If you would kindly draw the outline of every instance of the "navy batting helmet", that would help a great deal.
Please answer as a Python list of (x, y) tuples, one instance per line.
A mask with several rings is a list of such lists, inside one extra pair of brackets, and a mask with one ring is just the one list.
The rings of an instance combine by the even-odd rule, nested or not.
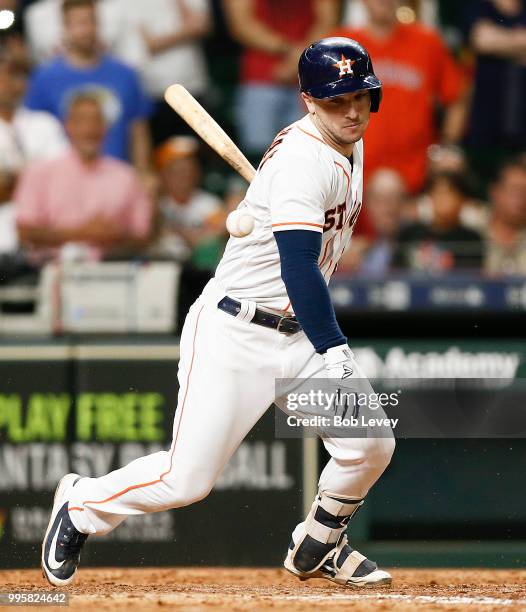
[(332, 37), (323, 39), (312, 44), (302, 52), (299, 62), (299, 74), (300, 90), (317, 99), (331, 98), (360, 90), (369, 90), (371, 97), (371, 112), (378, 112), (382, 94), (382, 86), (380, 81), (375, 75), (370, 57), (366, 49), (353, 39), (342, 37)]

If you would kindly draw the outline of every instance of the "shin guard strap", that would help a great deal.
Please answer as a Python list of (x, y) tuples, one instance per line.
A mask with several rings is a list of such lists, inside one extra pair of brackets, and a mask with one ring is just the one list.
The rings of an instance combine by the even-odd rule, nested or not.
[(342, 532), (342, 528), (332, 528), (320, 523), (313, 517), (311, 521), (310, 520), (306, 526), (307, 534), (319, 542), (326, 544), (335, 544), (338, 540)]
[(330, 514), (336, 517), (351, 517), (358, 508), (360, 506), (364, 503), (362, 499), (350, 500), (345, 500), (329, 496), (326, 492), (321, 494), (319, 505)]

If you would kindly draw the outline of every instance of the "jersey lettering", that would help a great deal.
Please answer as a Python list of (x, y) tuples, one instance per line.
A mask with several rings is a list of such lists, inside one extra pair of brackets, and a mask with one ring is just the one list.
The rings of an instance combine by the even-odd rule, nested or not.
[(346, 208), (346, 202), (342, 203), (337, 206), (338, 222), (336, 226), (336, 230), (340, 230), (342, 229), (345, 216)]
[(340, 230), (342, 229), (346, 210), (346, 203), (344, 202), (336, 207), (329, 210), (325, 212), (325, 221), (323, 229), (324, 233), (325, 232), (333, 228), (336, 222), (336, 216), (337, 218), (337, 223), (335, 229)]

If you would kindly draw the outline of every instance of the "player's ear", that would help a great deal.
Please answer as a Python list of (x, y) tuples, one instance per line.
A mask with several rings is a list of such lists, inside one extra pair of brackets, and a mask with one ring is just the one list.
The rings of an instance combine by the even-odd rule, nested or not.
[(309, 95), (303, 92), (301, 92), (301, 97), (303, 100), (310, 114), (315, 114), (315, 105), (312, 97)]

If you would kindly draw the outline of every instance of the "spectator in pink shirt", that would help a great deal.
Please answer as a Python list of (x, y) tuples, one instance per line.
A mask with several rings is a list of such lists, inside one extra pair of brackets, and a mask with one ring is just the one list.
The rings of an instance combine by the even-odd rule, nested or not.
[(105, 156), (101, 153), (107, 126), (99, 100), (89, 93), (81, 93), (72, 98), (65, 122), (65, 128), (71, 142), (71, 149), (65, 154), (53, 160), (40, 161), (30, 165), (22, 175), (15, 195), (16, 217), (20, 240), (24, 246), (37, 250), (40, 255), (47, 254), (55, 256), (60, 248), (73, 243), (86, 251), (91, 257), (126, 256), (136, 254), (145, 246), (149, 238), (151, 226), (152, 206), (133, 168), (124, 162)]

